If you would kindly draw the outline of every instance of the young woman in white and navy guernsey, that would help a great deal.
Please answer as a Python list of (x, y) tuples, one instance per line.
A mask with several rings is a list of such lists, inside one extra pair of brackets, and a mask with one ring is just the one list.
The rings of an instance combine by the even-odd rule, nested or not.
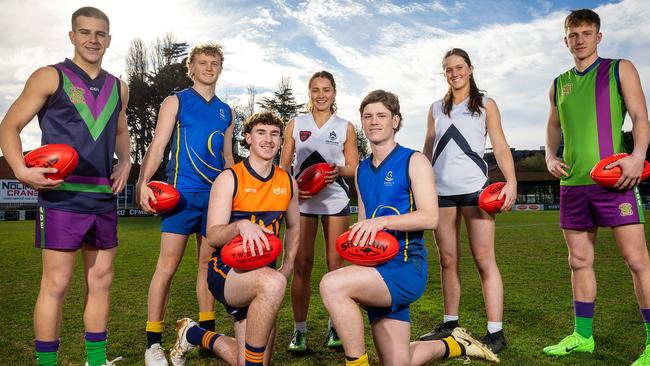
[[(348, 121), (336, 115), (336, 84), (333, 75), (325, 70), (313, 74), (308, 82), (309, 92), (308, 113), (296, 117), (287, 124), (280, 162), (280, 166), (289, 171), (293, 162), (293, 172), (296, 177), (305, 169), (313, 164), (326, 162), (336, 169), (326, 178), (329, 184), (313, 197), (299, 190), (300, 206), (300, 245), (295, 262), (294, 275), (291, 288), (291, 296), (295, 325), (294, 333), (288, 349), (293, 352), (306, 352), (306, 323), (311, 291), (311, 273), (313, 268), (315, 239), (318, 231), (318, 221), (322, 222), (326, 251), (328, 272), (342, 267), (343, 262), (335, 249), (335, 242), (338, 236), (348, 229), (350, 212), (348, 194), (349, 188), (343, 178), (352, 178), (358, 163), (358, 154), (356, 136), (354, 126)], [(340, 347), (340, 342), (330, 321), (326, 342), (329, 347)]]
[(449, 88), (444, 98), (433, 103), (428, 111), (428, 124), (423, 153), (431, 160), (435, 174), (437, 191), (439, 198), (440, 222), (434, 233), (440, 257), (444, 310), (443, 322), (432, 331), (422, 336), (422, 340), (440, 339), (448, 336), (459, 324), (459, 313), (461, 289), (459, 268), (460, 246), (460, 228), (461, 218), (465, 221), (470, 246), (481, 280), (487, 315), (487, 332), (482, 341), (497, 353), (506, 346), (502, 325), (503, 307), (503, 286), (495, 255), (495, 217), (478, 208), (478, 194), (488, 183), (488, 166), (483, 158), (487, 136), (489, 136), (498, 165), (507, 181), (499, 197), (506, 196), (502, 211), (510, 210), (516, 199), (517, 187), (513, 159), (502, 129), (500, 114), (495, 101), (480, 92), (474, 79), (473, 67), (467, 53), (463, 49), (454, 48), (447, 52), (443, 59), (443, 67)]

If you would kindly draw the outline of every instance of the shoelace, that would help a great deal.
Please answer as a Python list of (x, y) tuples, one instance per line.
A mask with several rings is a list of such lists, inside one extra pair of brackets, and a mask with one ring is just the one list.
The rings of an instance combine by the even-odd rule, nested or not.
[(458, 361), (463, 363), (465, 365), (470, 364), (472, 361), (469, 356), (463, 356), (465, 357), (461, 357), (453, 359), (454, 361)]
[(116, 358), (111, 361), (107, 361), (107, 362), (106, 366), (116, 366), (115, 362), (118, 361), (122, 360), (124, 358), (122, 357), (121, 356)]
[(152, 353), (155, 359), (157, 360), (161, 360), (165, 359), (165, 355), (164, 350), (162, 347), (158, 347), (154, 348), (149, 348), (152, 349)]

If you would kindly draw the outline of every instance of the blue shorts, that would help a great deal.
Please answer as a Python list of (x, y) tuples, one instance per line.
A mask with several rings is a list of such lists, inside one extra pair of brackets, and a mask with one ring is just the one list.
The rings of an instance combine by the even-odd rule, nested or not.
[(207, 211), (209, 202), (210, 192), (207, 191), (203, 192), (180, 192), (180, 199), (176, 208), (172, 211), (162, 215), (161, 228), (161, 232), (166, 232), (187, 235), (199, 232), (205, 237), (206, 233)]
[(367, 307), (368, 319), (371, 324), (376, 320), (386, 317), (407, 322), (410, 322), (410, 304), (420, 298), (425, 291), (428, 273), (426, 259), (421, 257), (411, 257), (406, 263), (399, 259), (394, 259), (382, 265), (375, 267), (383, 279), (387, 286), (391, 296), (391, 306), (387, 307)]
[[(247, 313), (248, 307), (238, 308), (230, 306), (226, 301), (224, 292), (226, 280), (229, 273), (232, 269), (231, 267), (223, 263), (217, 252), (214, 252), (208, 264), (208, 272), (207, 277), (208, 287), (214, 298), (218, 301), (223, 304), (226, 310), (233, 318), (235, 322), (243, 320), (247, 318)], [(268, 265), (272, 268), (275, 268), (275, 261)]]
[(479, 195), (481, 191), (471, 193), (456, 195), (442, 196), (438, 196), (438, 206), (442, 208), (453, 207), (478, 206), (478, 201)]

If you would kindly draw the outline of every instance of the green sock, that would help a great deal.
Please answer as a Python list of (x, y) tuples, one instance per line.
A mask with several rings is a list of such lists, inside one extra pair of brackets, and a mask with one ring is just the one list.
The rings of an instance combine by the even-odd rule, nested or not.
[(106, 364), (106, 347), (107, 341), (105, 340), (103, 341), (93, 342), (86, 340), (85, 343), (86, 347), (87, 359), (89, 366), (101, 366)]
[(647, 346), (650, 345), (650, 323), (646, 323), (648, 322), (644, 323), (644, 324), (646, 331), (646, 341), (645, 345)]
[(37, 365), (40, 366), (57, 366), (58, 362), (58, 352), (40, 352), (36, 351)]
[(593, 318), (580, 317), (576, 316), (575, 319), (575, 332), (576, 332), (580, 335), (585, 338), (590, 338), (592, 335), (592, 328)]

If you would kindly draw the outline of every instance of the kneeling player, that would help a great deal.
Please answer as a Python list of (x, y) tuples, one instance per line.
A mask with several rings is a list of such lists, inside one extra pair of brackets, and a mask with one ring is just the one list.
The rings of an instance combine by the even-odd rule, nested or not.
[(397, 256), (385, 264), (375, 267), (350, 266), (326, 274), (320, 284), (322, 298), (338, 332), (345, 352), (347, 365), (368, 365), (368, 357), (365, 350), (363, 323), (359, 305), (367, 308), (374, 340), (381, 363), (387, 365), (419, 365), (430, 360), (468, 355), (498, 362), (498, 357), (486, 347), (474, 339), (461, 328), (457, 328), (452, 335), (441, 340), (410, 343), (410, 325), (409, 306), (421, 296), (426, 286), (427, 274), (426, 252), (424, 248), (423, 231), (435, 229), (438, 219), (437, 200), (433, 173), (430, 164), (424, 155), (398, 145), (395, 141), (395, 134), (401, 126), (401, 116), (398, 98), (393, 94), (382, 90), (376, 90), (367, 95), (361, 103), (360, 110), (363, 129), (371, 145), (372, 156), (359, 164), (356, 175), (357, 188), (359, 195), (359, 221), (353, 225), (351, 235), (354, 245), (363, 245), (374, 240), (376, 233), (381, 230), (389, 230), (400, 241), (400, 251)]
[[(215, 298), (222, 302), (235, 321), (235, 338), (227, 337), (202, 329), (188, 318), (177, 321), (177, 341), (171, 352), (171, 360), (174, 365), (184, 365), (186, 354), (198, 345), (208, 349), (231, 365), (257, 365), (268, 364), (272, 352), (275, 320), (284, 296), (287, 280), (292, 270), (298, 243), (299, 225), (298, 194), (295, 183), (287, 172), (272, 163), (281, 143), (281, 121), (270, 112), (253, 114), (244, 124), (245, 140), (250, 150), (250, 156), (222, 173), (214, 182), (210, 196), (207, 226), (208, 243), (216, 248), (208, 268), (208, 285)], [(238, 235), (243, 237), (246, 250), (260, 254), (269, 247), (265, 232), (278, 236), (283, 218), (286, 222), (283, 264), (277, 271), (272, 267), (264, 267), (249, 271), (238, 271), (224, 264), (220, 257), (221, 247)]]

